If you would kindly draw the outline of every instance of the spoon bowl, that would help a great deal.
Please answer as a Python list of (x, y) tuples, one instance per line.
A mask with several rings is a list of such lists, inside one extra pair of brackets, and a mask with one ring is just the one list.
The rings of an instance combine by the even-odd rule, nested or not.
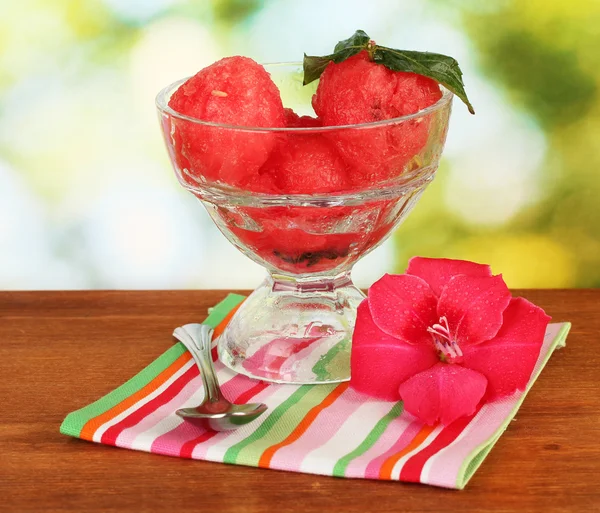
[(173, 334), (189, 351), (199, 368), (205, 391), (205, 400), (197, 407), (183, 408), (176, 411), (177, 415), (188, 422), (205, 429), (216, 431), (224, 431), (236, 429), (255, 420), (268, 409), (264, 403), (252, 403), (239, 405), (230, 403), (222, 394), (213, 368), (210, 350), (213, 329), (203, 324), (188, 324), (181, 327), (176, 328)]
[(267, 410), (267, 406), (263, 404), (254, 403), (243, 405), (228, 404), (227, 410), (220, 413), (216, 412), (208, 412), (203, 408), (182, 408), (175, 413), (189, 422), (204, 428), (216, 431), (233, 430), (253, 421), (261, 415)]

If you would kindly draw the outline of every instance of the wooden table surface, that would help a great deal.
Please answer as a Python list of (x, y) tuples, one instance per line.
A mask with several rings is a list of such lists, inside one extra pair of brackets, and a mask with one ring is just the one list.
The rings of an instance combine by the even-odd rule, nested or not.
[(566, 349), (556, 352), (530, 393), (516, 418), (463, 492), (400, 483), (342, 479), (172, 458), (93, 444), (61, 435), (58, 428), (65, 415), (108, 393), (153, 360), (173, 343), (170, 335), (174, 326), (202, 320), (208, 308), (224, 297), (227, 291), (103, 292), (0, 292), (0, 511), (136, 512), (193, 510), (223, 512), (238, 511), (261, 512), (368, 512), (372, 511), (475, 512), (491, 511), (600, 512), (600, 290), (532, 290), (515, 292), (542, 306), (557, 321), (573, 322)]

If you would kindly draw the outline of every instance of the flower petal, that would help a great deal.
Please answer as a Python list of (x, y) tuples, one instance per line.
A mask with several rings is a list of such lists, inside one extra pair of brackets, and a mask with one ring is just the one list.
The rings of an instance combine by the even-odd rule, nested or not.
[(368, 303), (364, 300), (359, 306), (352, 342), (351, 363), (351, 386), (358, 391), (384, 400), (397, 401), (401, 398), (398, 389), (400, 384), (413, 375), (431, 367), (439, 361), (436, 353), (432, 345), (422, 345), (408, 344), (381, 331), (375, 324), (370, 313)]
[(502, 327), (495, 338), (489, 341), (478, 345), (465, 348), (462, 365), (485, 375), (488, 380), (487, 399), (492, 400), (512, 394), (516, 391), (525, 389), (530, 378), (542, 346), (547, 325), (551, 318), (542, 309), (522, 298), (513, 298), (504, 313), (504, 322)]
[(379, 329), (373, 320), (368, 301), (365, 299), (358, 305), (356, 320), (352, 338), (352, 351), (358, 347), (374, 345), (383, 343), (392, 344), (402, 344), (402, 341), (385, 333)]
[(440, 362), (433, 367), (410, 378), (399, 387), (399, 391), (404, 404), (404, 409), (426, 424), (432, 425), (439, 421), (444, 425), (448, 425), (457, 419), (474, 413), (486, 390), (487, 380), (482, 374), (455, 364), (446, 364)]
[(427, 332), (427, 328), (438, 321), (436, 310), (437, 299), (425, 281), (415, 276), (407, 275), (392, 275), (386, 274), (371, 286), (368, 292), (368, 303), (375, 324), (384, 332), (394, 337), (404, 339), (407, 343), (432, 345), (431, 335)]
[(435, 295), (439, 297), (443, 288), (453, 276), (461, 274), (469, 276), (490, 277), (492, 274), (490, 266), (469, 261), (439, 258), (414, 257), (410, 259), (406, 273), (411, 275), (418, 276), (428, 283)]
[(501, 275), (490, 277), (477, 277), (458, 275), (452, 278), (444, 288), (440, 297), (437, 308), (439, 317), (446, 316), (451, 331), (462, 350), (468, 346), (492, 339), (498, 332), (503, 322), (503, 313), (511, 299), (511, 294)]

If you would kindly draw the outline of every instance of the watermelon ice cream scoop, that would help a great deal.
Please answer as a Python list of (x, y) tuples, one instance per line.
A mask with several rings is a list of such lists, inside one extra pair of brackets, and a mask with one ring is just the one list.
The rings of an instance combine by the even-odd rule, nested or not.
[(272, 176), (279, 189), (287, 194), (315, 194), (341, 191), (347, 189), (349, 185), (345, 161), (341, 157), (331, 142), (320, 134), (296, 134), (283, 138), (261, 170), (262, 173)]
[[(313, 107), (324, 125), (351, 125), (377, 122), (414, 114), (436, 103), (443, 96), (439, 86), (434, 80), (414, 73), (393, 71), (371, 60), (367, 51), (363, 51), (338, 64), (330, 62), (321, 76), (317, 91), (312, 100)], [(329, 134), (329, 138), (351, 168), (351, 179), (354, 185), (365, 187), (394, 178), (404, 172), (406, 164), (426, 146), (429, 134), (429, 118), (425, 116), (375, 128), (364, 132), (342, 131)]]
[[(240, 186), (252, 179), (268, 158), (276, 143), (275, 133), (224, 129), (217, 125), (229, 125), (241, 127), (261, 127), (270, 128), (285, 127), (285, 117), (279, 90), (263, 67), (250, 58), (237, 56), (225, 58), (200, 71), (181, 85), (170, 98), (168, 106), (177, 112), (202, 122), (198, 123), (184, 119), (175, 119), (173, 128), (174, 138), (178, 145), (176, 149), (180, 165), (190, 165), (186, 170), (186, 175), (200, 183), (217, 181), (234, 186)], [(218, 124), (210, 126), (207, 122)]]
[(414, 73), (393, 71), (371, 60), (368, 51), (364, 50), (359, 53), (338, 64), (330, 62), (321, 76), (317, 91), (312, 100), (313, 107), (324, 125), (349, 125), (375, 122), (413, 114), (437, 102), (442, 96), (439, 86), (434, 80)]

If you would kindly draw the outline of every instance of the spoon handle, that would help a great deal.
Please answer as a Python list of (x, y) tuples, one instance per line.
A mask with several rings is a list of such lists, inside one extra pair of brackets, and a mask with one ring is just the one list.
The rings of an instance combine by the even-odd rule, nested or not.
[(190, 352), (194, 360), (200, 369), (200, 373), (207, 396), (211, 403), (219, 402), (224, 398), (222, 394), (212, 365), (211, 348), (211, 341), (213, 329), (206, 325), (199, 324), (187, 325), (177, 329), (175, 335), (186, 347)]

